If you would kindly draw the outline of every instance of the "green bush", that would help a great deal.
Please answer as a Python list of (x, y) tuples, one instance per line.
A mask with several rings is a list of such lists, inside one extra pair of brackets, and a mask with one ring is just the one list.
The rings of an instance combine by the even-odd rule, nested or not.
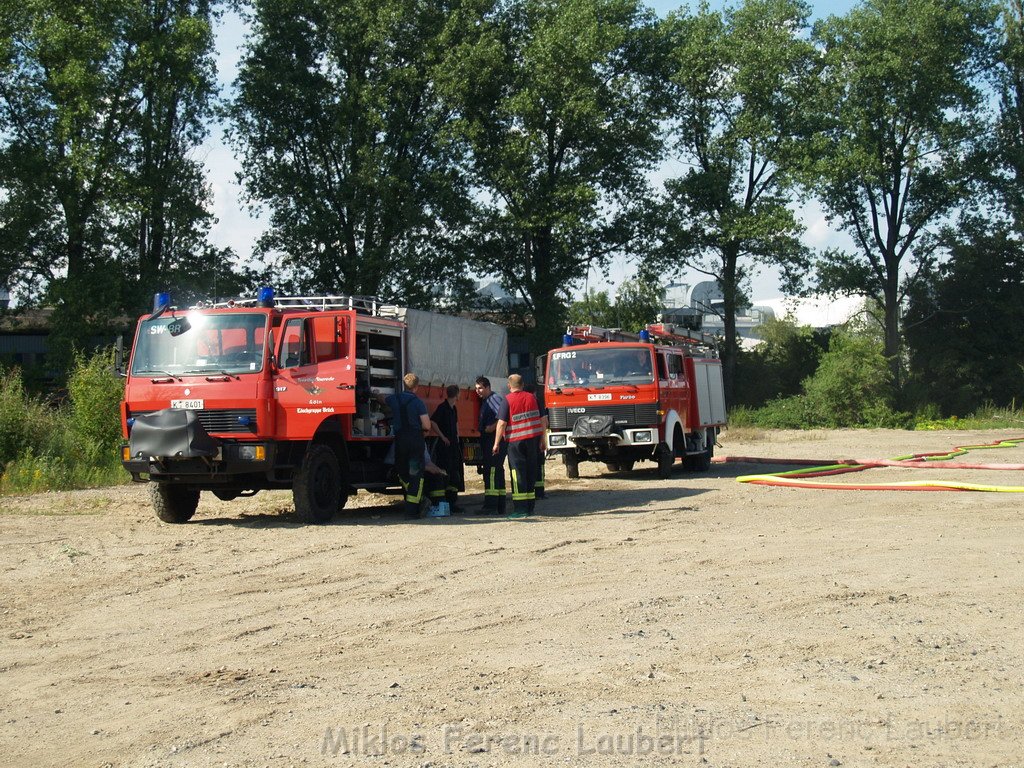
[(837, 333), (832, 336), (828, 352), (824, 354), (816, 371), (803, 384), (811, 421), (815, 426), (838, 427), (869, 425), (877, 418), (889, 419), (887, 398), (892, 390), (892, 378), (880, 346), (870, 338), (843, 333)]
[(7, 463), (28, 451), (41, 450), (48, 446), (59, 436), (61, 428), (55, 413), (40, 400), (26, 394), (19, 369), (12, 369), (7, 371), (0, 371), (0, 472)]
[(91, 357), (79, 357), (68, 381), (69, 402), (57, 408), (27, 394), (19, 370), (0, 372), (0, 493), (26, 493), (108, 485), (125, 482), (129, 479), (120, 464), (117, 448), (120, 437), (119, 402), (124, 384), (110, 373), (112, 352), (103, 351)]
[(771, 400), (757, 410), (735, 409), (730, 413), (730, 423), (736, 424), (736, 417), (740, 419), (738, 426), (754, 426), (763, 428), (786, 429), (861, 427), (910, 428), (915, 421), (911, 415), (894, 410), (890, 404), (891, 376), (879, 343), (869, 336), (836, 331), (831, 338), (828, 351), (822, 356), (816, 371), (802, 381), (803, 394)]
[(121, 438), (119, 403), (123, 397), (124, 387), (123, 380), (113, 375), (114, 353), (112, 349), (99, 351), (91, 357), (76, 355), (74, 367), (68, 382), (68, 388), (71, 404), (71, 428), (83, 441), (95, 443), (115, 449)]

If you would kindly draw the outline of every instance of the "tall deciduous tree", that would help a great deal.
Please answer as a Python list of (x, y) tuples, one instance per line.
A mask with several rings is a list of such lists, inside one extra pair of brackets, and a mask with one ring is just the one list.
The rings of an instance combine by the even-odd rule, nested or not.
[(499, 275), (505, 287), (523, 300), (533, 319), (532, 350), (542, 352), (558, 340), (565, 310), (564, 297), (585, 278), (590, 267), (604, 265), (614, 255), (635, 253), (641, 231), (640, 210), (650, 194), (645, 175), (659, 156), (658, 122), (663, 113), (661, 81), (656, 64), (661, 45), (654, 16), (636, 0), (509, 0), (487, 15), (475, 39), (453, 52), (448, 88), (460, 112), (459, 133), (470, 145), (472, 179), (483, 206), (477, 229), (476, 267), (479, 272)]
[(210, 0), (70, 0), (58, 4), (41, 0), (0, 0), (0, 269), (0, 281), (20, 281), (24, 295), (44, 295), (59, 308), (55, 321), (58, 341), (81, 341), (94, 331), (99, 317), (112, 316), (148, 302), (141, 296), (156, 284), (167, 259), (186, 260), (198, 243), (203, 243), (212, 217), (203, 207), (208, 195), (197, 160), (189, 154), (204, 137), (214, 91)]
[(884, 351), (898, 387), (901, 349), (900, 306), (906, 289), (918, 274), (905, 274), (912, 263), (926, 270), (932, 262), (928, 232), (960, 207), (968, 206), (978, 170), (972, 163), (978, 140), (985, 135), (985, 101), (977, 75), (987, 66), (995, 11), (989, 0), (866, 0), (842, 17), (832, 17), (816, 25), (814, 36), (822, 50), (820, 88), (817, 105), (818, 131), (808, 147), (814, 176), (813, 188), (833, 221), (853, 237), (855, 252), (830, 252), (819, 265), (820, 284), (828, 290), (855, 292), (874, 299), (884, 306)]
[(1008, 214), (1017, 232), (1024, 235), (1024, 6), (1020, 0), (1003, 0), (1000, 27), (1003, 33), (999, 53), (996, 77), (999, 99), (999, 115), (991, 155), (994, 159), (992, 171), (992, 187), (997, 199)]
[(720, 12), (703, 5), (695, 15), (674, 15), (666, 21), (673, 44), (673, 88), (672, 143), (678, 159), (690, 167), (682, 177), (666, 180), (662, 222), (661, 262), (671, 271), (689, 267), (716, 279), (723, 290), (725, 340), (722, 348), (727, 400), (732, 403), (738, 350), (736, 315), (745, 302), (749, 277), (758, 264), (774, 264), (795, 272), (806, 263), (806, 251), (800, 240), (803, 229), (790, 207), (794, 194), (793, 173), (798, 146), (806, 132), (804, 114), (814, 50), (804, 36), (809, 10), (801, 0), (747, 0), (740, 7)]
[(478, 16), (472, 0), (350, 0), (254, 0), (250, 21), (252, 33), (237, 79), (238, 95), (230, 110), (232, 141), (242, 155), (243, 177), (251, 200), (270, 209), (270, 228), (260, 243), (266, 253), (279, 255), (299, 286), (314, 290), (380, 295), (414, 304), (429, 304), (438, 286), (465, 282), (459, 239), (472, 207), (458, 165), (460, 148), (445, 137), (452, 114), (438, 96), (439, 64)]

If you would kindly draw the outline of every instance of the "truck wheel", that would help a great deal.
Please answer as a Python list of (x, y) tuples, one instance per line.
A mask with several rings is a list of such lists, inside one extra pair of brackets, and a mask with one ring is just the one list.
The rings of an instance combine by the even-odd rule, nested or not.
[(665, 443), (660, 443), (656, 452), (657, 472), (659, 479), (669, 479), (671, 476), (675, 460), (673, 452)]
[(154, 483), (150, 485), (151, 502), (158, 518), (165, 523), (180, 524), (189, 521), (195, 514), (200, 496), (199, 490), (178, 485)]
[(576, 455), (567, 452), (562, 455), (567, 477), (571, 479), (579, 479), (579, 461)]
[(710, 469), (714, 449), (715, 435), (713, 428), (708, 428), (705, 434), (705, 450), (698, 454), (687, 456), (685, 460), (685, 468), (690, 471), (705, 472)]
[(293, 481), (293, 499), (297, 514), (304, 523), (319, 524), (328, 522), (341, 505), (341, 486), (337, 457), (330, 447), (321, 443), (313, 443), (307, 449)]

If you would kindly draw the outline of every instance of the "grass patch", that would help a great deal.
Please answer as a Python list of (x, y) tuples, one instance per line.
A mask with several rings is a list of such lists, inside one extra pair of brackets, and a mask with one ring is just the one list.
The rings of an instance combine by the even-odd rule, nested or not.
[(962, 418), (955, 416), (945, 418), (920, 418), (914, 426), (914, 430), (975, 430), (998, 429), (1020, 429), (1024, 435), (1024, 409), (1006, 408), (998, 408), (987, 404), (970, 415)]
[(728, 441), (749, 442), (762, 442), (768, 438), (768, 433), (763, 429), (751, 426), (736, 426), (731, 421), (722, 434)]

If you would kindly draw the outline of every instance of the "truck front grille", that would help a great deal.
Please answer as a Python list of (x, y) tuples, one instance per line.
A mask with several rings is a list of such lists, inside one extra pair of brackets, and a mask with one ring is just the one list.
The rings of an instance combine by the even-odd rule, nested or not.
[(549, 409), (549, 425), (552, 430), (570, 431), (574, 428), (578, 418), (584, 415), (604, 415), (611, 416), (617, 426), (627, 426), (631, 427), (650, 426), (658, 423), (657, 404), (652, 402), (647, 404), (617, 405), (600, 405), (594, 404), (570, 408), (564, 407), (554, 407)]
[[(241, 433), (250, 434), (254, 431), (256, 424), (256, 409), (207, 409), (197, 412), (199, 420), (205, 430), (209, 433), (217, 433), (224, 434)], [(129, 413), (129, 416), (140, 416), (153, 412), (151, 411)], [(239, 423), (244, 416), (248, 418), (248, 424)]]

